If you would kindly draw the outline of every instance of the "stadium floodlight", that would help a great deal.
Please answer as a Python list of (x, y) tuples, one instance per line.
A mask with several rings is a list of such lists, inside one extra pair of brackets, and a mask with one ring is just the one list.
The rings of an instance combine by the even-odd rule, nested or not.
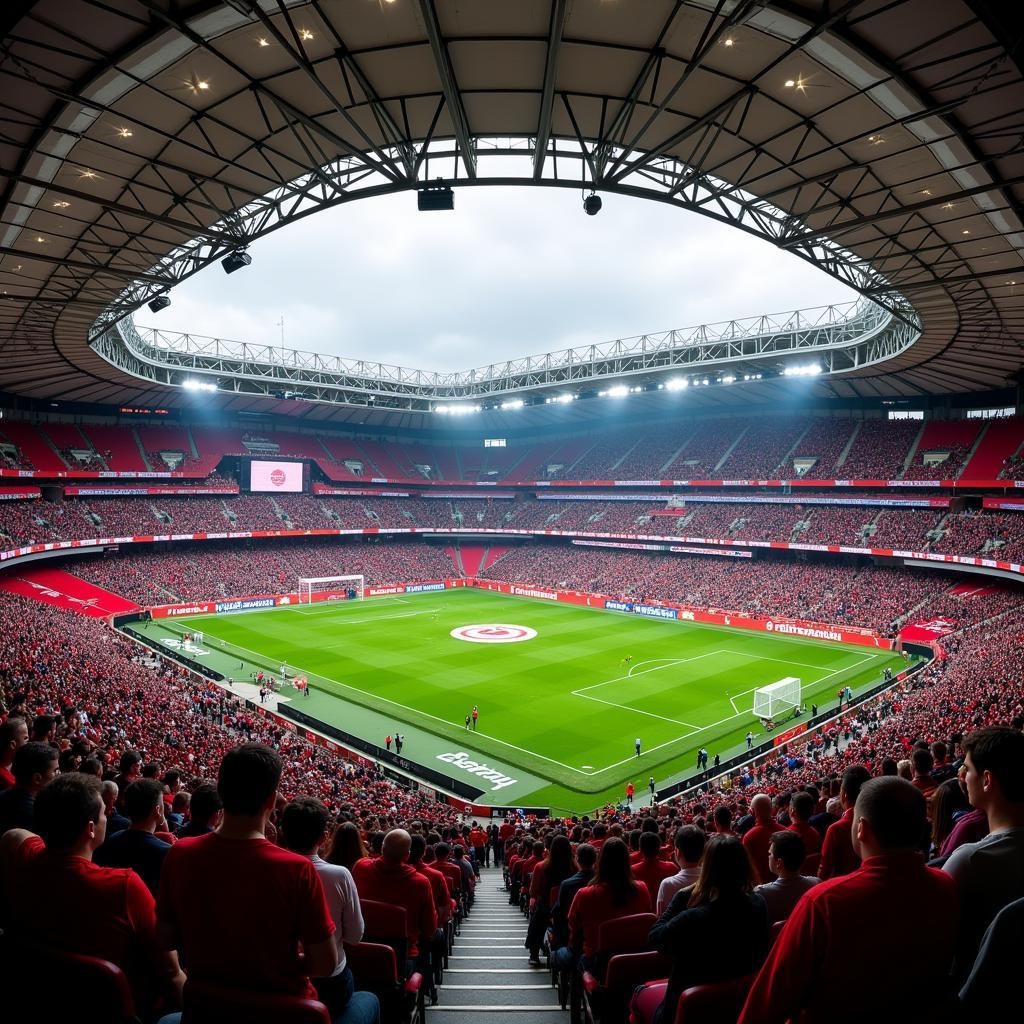
[(153, 298), (148, 304), (149, 309), (155, 314), (171, 305), (171, 298), (164, 293)]
[(189, 378), (183, 381), (182, 386), (187, 390), (199, 392), (217, 392), (217, 384), (193, 378)]
[(506, 410), (514, 410), (524, 408), (524, 401), (520, 399), (515, 399), (502, 402), (499, 409)]
[(441, 405), (434, 407), (435, 412), (451, 415), (459, 416), (481, 411), (482, 406), (464, 403), (457, 403), (459, 404)]
[(417, 191), (417, 203), (419, 211), (443, 211), (454, 210), (454, 193), (452, 188), (444, 186), (429, 186)]
[(244, 250), (240, 250), (231, 253), (221, 261), (222, 266), (226, 273), (230, 274), (251, 264), (252, 260), (251, 256)]
[(577, 396), (567, 393), (563, 393), (555, 396), (554, 401), (560, 404), (566, 404), (575, 400)]
[(616, 385), (601, 393), (607, 397), (619, 398), (624, 397), (629, 394), (629, 388), (624, 385)]
[(585, 211), (588, 216), (595, 216), (602, 208), (602, 199), (593, 192), (585, 197), (583, 205)]
[(685, 378), (672, 378), (665, 383), (665, 388), (670, 391), (679, 391), (684, 390), (689, 387), (689, 381)]
[(727, 375), (721, 378), (721, 383), (728, 385), (736, 382), (736, 377), (733, 375)]
[(810, 364), (792, 364), (784, 368), (783, 375), (788, 377), (815, 376), (820, 375), (823, 371), (821, 365), (814, 362)]

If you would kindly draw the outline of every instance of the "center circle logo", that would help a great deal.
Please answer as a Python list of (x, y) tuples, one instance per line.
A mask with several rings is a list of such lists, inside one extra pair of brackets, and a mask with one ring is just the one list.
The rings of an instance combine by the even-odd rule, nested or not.
[(270, 475), (271, 482), (276, 486), (280, 487), (286, 482), (286, 475), (284, 471), (280, 469), (274, 469)]
[(454, 639), (476, 643), (516, 643), (532, 639), (537, 636), (537, 630), (517, 625), (492, 623), (461, 626), (451, 630), (450, 634)]

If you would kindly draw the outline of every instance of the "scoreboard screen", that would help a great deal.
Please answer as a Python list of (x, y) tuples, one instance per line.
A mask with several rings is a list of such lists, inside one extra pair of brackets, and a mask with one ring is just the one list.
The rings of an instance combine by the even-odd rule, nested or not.
[(248, 488), (242, 487), (254, 493), (302, 493), (306, 488), (306, 466), (302, 461), (254, 460), (248, 462)]

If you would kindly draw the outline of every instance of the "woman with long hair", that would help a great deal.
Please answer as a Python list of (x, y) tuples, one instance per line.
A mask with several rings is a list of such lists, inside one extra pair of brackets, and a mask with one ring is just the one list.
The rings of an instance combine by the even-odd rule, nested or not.
[(765, 901), (753, 892), (754, 872), (748, 853), (740, 840), (733, 835), (717, 834), (710, 837), (704, 851), (698, 881), (691, 887), (679, 890), (651, 930), (649, 940), (652, 947), (673, 958), (673, 963), (668, 982), (646, 986), (634, 996), (633, 1009), (636, 1018), (647, 1024), (667, 1024), (674, 1019), (678, 1002), (683, 991), (696, 985), (734, 979), (750, 973), (759, 968), (769, 950), (769, 924)]
[(349, 820), (339, 825), (333, 834), (327, 854), (324, 858), (328, 863), (343, 866), (350, 870), (357, 861), (370, 855), (357, 825)]
[(604, 842), (600, 849), (595, 875), (592, 884), (580, 890), (575, 897), (569, 911), (570, 948), (577, 956), (582, 955), (584, 966), (588, 969), (595, 966), (592, 958), (598, 947), (598, 931), (605, 921), (640, 913), (650, 912), (652, 908), (649, 893), (646, 886), (639, 883), (633, 878), (628, 847), (621, 838), (613, 837)]
[(943, 781), (930, 796), (930, 811), (932, 823), (930, 856), (934, 857), (939, 855), (958, 818), (971, 809), (970, 804), (958, 778), (954, 777)]
[(576, 864), (570, 841), (566, 835), (558, 835), (553, 838), (545, 859), (535, 866), (531, 877), (530, 892), (531, 913), (525, 945), (530, 951), (530, 965), (540, 966), (539, 949), (550, 920), (550, 891), (576, 871)]

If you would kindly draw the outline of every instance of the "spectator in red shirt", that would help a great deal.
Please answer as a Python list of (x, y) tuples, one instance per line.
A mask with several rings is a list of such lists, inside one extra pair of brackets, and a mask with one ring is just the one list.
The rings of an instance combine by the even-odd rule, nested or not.
[(635, 881), (630, 867), (628, 847), (622, 839), (614, 837), (605, 840), (600, 850), (593, 883), (577, 892), (569, 911), (570, 948), (575, 955), (582, 955), (581, 964), (588, 970), (594, 967), (593, 956), (596, 951), (600, 926), (607, 920), (650, 911), (652, 906), (647, 887)]
[(11, 769), (17, 749), (29, 741), (28, 725), (22, 717), (12, 717), (0, 724), (0, 791), (7, 789), (15, 785), (15, 779)]
[[(914, 787), (900, 778), (888, 777), (867, 781), (858, 792), (851, 833), (862, 863), (855, 871), (809, 889), (797, 904), (751, 988), (738, 1024), (825, 1024), (849, 1024), (866, 1021), (922, 1021), (953, 1004), (948, 981), (958, 915), (958, 900), (952, 880), (936, 869), (929, 868), (918, 851), (927, 829), (925, 797)], [(908, 928), (928, 941), (907, 941)], [(851, 964), (863, 983), (851, 984)]]
[(316, 998), (309, 977), (331, 977), (338, 962), (333, 923), (318, 872), (308, 859), (270, 844), (265, 836), (268, 820), (275, 807), (282, 768), (281, 758), (273, 749), (259, 744), (244, 744), (229, 751), (223, 758), (218, 777), (218, 791), (223, 803), (223, 820), (217, 832), (178, 841), (165, 856), (157, 908), (159, 934), (165, 948), (180, 950), (191, 978), (239, 989), (264, 990)]
[(450, 844), (441, 842), (435, 846), (435, 858), (433, 866), (443, 874), (448, 881), (451, 893), (458, 898), (457, 894), (461, 894), (463, 887), (463, 878), (461, 869), (450, 861), (451, 851)]
[(122, 969), (128, 977), (139, 1012), (148, 1015), (161, 995), (169, 1009), (179, 1005), (183, 978), (175, 953), (162, 951), (157, 944), (154, 899), (140, 878), (132, 870), (100, 867), (91, 858), (105, 838), (106, 819), (99, 780), (76, 772), (55, 778), (37, 794), (34, 808), (36, 835), (20, 829), (9, 831), (0, 841), (0, 877), (5, 881), (6, 929), (47, 945), (108, 960)]
[(754, 826), (749, 829), (743, 837), (743, 845), (749, 854), (754, 868), (756, 883), (761, 884), (774, 880), (775, 876), (768, 867), (769, 844), (771, 835), (783, 828), (772, 818), (772, 802), (770, 797), (764, 794), (758, 794), (750, 801), (750, 811), (755, 820)]
[(913, 772), (911, 783), (921, 791), (926, 798), (932, 794), (938, 786), (931, 774), (934, 764), (930, 751), (926, 748), (916, 748), (911, 755), (911, 760)]
[(818, 832), (810, 823), (810, 819), (813, 815), (815, 810), (815, 801), (809, 792), (801, 791), (793, 794), (790, 803), (790, 814), (792, 819), (789, 829), (799, 834), (804, 841), (807, 857), (820, 851), (822, 839)]
[(643, 832), (640, 836), (640, 858), (632, 867), (634, 878), (646, 886), (650, 896), (652, 909), (657, 905), (660, 886), (664, 879), (676, 874), (677, 866), (673, 863), (659, 859), (661, 844), (657, 832)]
[(406, 912), (408, 951), (410, 960), (421, 960), (416, 968), (426, 972), (430, 947), (437, 929), (437, 916), (430, 881), (408, 863), (411, 846), (411, 836), (405, 829), (392, 829), (384, 838), (381, 857), (374, 860), (365, 859), (356, 863), (352, 872), (360, 898), (403, 907)]
[(844, 811), (843, 817), (830, 826), (825, 835), (819, 868), (817, 874), (823, 881), (855, 871), (860, 862), (860, 857), (855, 848), (851, 837), (856, 802), (862, 786), (870, 779), (870, 774), (863, 765), (851, 765), (843, 774), (840, 797)]
[(444, 929), (451, 918), (454, 910), (454, 903), (451, 898), (449, 882), (444, 874), (435, 867), (423, 862), (426, 851), (426, 840), (420, 833), (411, 837), (409, 864), (430, 882), (433, 894), (439, 929)]

